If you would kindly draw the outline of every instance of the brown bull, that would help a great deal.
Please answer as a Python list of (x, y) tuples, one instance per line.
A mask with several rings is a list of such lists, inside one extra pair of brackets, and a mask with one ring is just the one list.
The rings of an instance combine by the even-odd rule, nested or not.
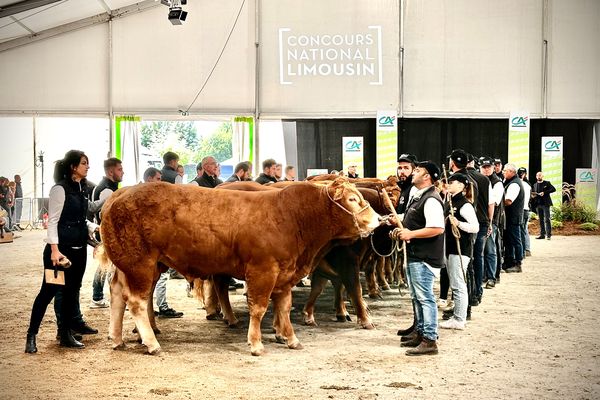
[[(273, 302), (275, 334), (278, 341), (286, 340), (289, 348), (302, 348), (290, 323), (291, 287), (309, 273), (315, 259), (330, 242), (336, 239), (347, 239), (366, 235), (379, 224), (378, 216), (355, 188), (341, 179), (325, 187), (319, 187), (310, 183), (303, 183), (281, 190), (251, 192), (214, 189), (163, 183), (149, 183), (119, 190), (104, 205), (101, 231), (106, 253), (117, 269), (111, 284), (111, 323), (110, 332), (115, 348), (123, 348), (122, 325), (126, 301), (143, 342), (151, 355), (161, 350), (152, 329), (147, 309), (154, 284), (158, 278), (161, 265), (173, 267), (188, 279), (205, 278), (210, 275), (229, 275), (247, 281), (250, 320), (248, 339), (252, 355), (260, 355), (264, 348), (261, 339), (260, 325), (270, 298)], [(229, 322), (235, 320), (231, 307), (222, 311)]]

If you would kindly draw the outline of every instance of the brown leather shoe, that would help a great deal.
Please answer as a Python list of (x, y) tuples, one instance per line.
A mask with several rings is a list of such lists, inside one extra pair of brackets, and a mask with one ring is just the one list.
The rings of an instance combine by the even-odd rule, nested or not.
[(421, 335), (417, 332), (414, 338), (404, 342), (401, 342), (400, 346), (403, 347), (416, 347), (420, 344), (423, 339)]
[(436, 341), (423, 338), (421, 342), (417, 347), (407, 350), (405, 354), (409, 356), (430, 355), (438, 354), (438, 349)]
[(401, 342), (407, 342), (412, 340), (419, 336), (418, 332), (415, 330), (412, 331), (412, 332), (407, 335), (401, 337)]

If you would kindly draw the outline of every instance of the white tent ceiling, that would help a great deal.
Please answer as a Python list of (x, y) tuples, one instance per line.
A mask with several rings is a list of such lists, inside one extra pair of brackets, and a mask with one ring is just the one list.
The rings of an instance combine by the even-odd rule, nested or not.
[[(141, 3), (159, 6), (160, 2), (156, 1), (112, 0), (0, 0), (0, 43), (15, 39), (38, 34), (47, 30), (93, 17), (111, 14), (125, 7)], [(26, 11), (18, 12), (13, 14), (14, 10), (24, 9), (31, 8)]]

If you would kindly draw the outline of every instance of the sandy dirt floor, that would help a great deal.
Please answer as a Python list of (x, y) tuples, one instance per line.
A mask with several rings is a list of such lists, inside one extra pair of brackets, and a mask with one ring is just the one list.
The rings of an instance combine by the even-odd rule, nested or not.
[(25, 336), (32, 304), (41, 282), (41, 256), (45, 231), (24, 232), (13, 244), (0, 244), (0, 299), (0, 398), (5, 399), (303, 399), (461, 399), (600, 399), (600, 302), (598, 298), (600, 291), (600, 236), (576, 237), (554, 236), (551, 241), (531, 239), (533, 256), (527, 259), (522, 274), (502, 274), (500, 285), (485, 292), (482, 304), (473, 310), (473, 317), (465, 331), (440, 331), (440, 355), (412, 358), (405, 355), (395, 331), (411, 324), (412, 318), (408, 295), (395, 289), (384, 293), (384, 300), (367, 299), (377, 328), (372, 331), (357, 329), (355, 323), (335, 323), (330, 286), (319, 301), (316, 316), (319, 327), (303, 327), (301, 311), (309, 288), (295, 288), (292, 320), (297, 334), (304, 346), (304, 350), (291, 350), (275, 341), (271, 329), (272, 315), (268, 312), (262, 326), (266, 355), (252, 358), (246, 343), (248, 312), (241, 291), (230, 297), (244, 328), (229, 329), (221, 321), (208, 321), (194, 299), (186, 298), (184, 280), (171, 280), (168, 284), (168, 299), (171, 306), (186, 313), (182, 319), (157, 320), (162, 333), (158, 338), (164, 351), (158, 356), (147, 356), (131, 331), (134, 326), (129, 314), (125, 314), (126, 351), (113, 351), (107, 337), (109, 309), (88, 309), (94, 270), (89, 261), (81, 294), (82, 309), (89, 324), (98, 328), (101, 333), (84, 338), (85, 350), (60, 349), (55, 339), (56, 329), (53, 310), (50, 306), (38, 336), (39, 353), (32, 355), (24, 354)]

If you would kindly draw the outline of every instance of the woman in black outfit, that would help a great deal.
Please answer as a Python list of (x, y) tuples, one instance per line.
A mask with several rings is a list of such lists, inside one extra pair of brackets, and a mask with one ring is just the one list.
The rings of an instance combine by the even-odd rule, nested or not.
[(85, 271), (87, 256), (86, 244), (88, 235), (99, 227), (86, 219), (88, 205), (86, 178), (89, 169), (88, 158), (82, 151), (72, 150), (65, 154), (64, 158), (56, 162), (54, 173), (55, 186), (50, 190), (48, 216), (49, 214), (47, 242), (43, 254), (44, 268), (50, 268), (58, 264), (65, 256), (71, 262), (71, 266), (64, 271), (65, 285), (48, 284), (44, 277), (40, 291), (33, 304), (27, 336), (25, 353), (37, 353), (36, 338), (42, 320), (48, 305), (60, 288), (63, 292), (63, 299), (61, 307), (62, 322), (59, 328), (59, 337), (61, 346), (72, 348), (84, 348), (83, 344), (74, 338), (69, 323), (73, 318), (74, 305), (77, 301), (76, 297)]

